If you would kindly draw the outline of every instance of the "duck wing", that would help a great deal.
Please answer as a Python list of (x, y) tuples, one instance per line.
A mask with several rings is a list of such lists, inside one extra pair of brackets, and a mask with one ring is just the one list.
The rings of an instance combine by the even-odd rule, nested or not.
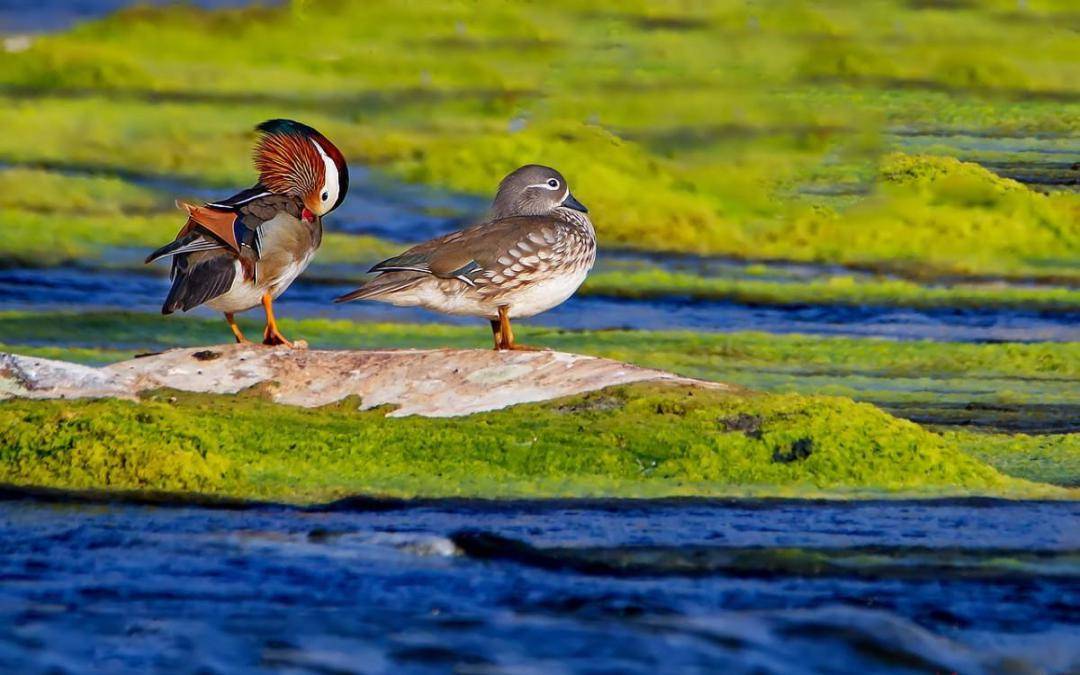
[(335, 302), (384, 297), (409, 288), (426, 277), (455, 280), (482, 293), (508, 290), (529, 282), (538, 274), (545, 272), (563, 258), (566, 240), (565, 223), (553, 218), (537, 216), (517, 216), (491, 221), (454, 232), (418, 245), (397, 256), (378, 263), (368, 271), (380, 274), (359, 289), (336, 298)]
[(259, 184), (227, 199), (201, 206), (177, 201), (178, 206), (187, 212), (188, 220), (171, 242), (151, 253), (144, 262), (149, 263), (164, 257), (220, 249), (231, 252), (235, 257), (240, 255), (242, 246), (250, 247), (258, 260), (260, 247), (259, 227), (284, 210), (299, 219), (303, 207), (300, 199), (292, 196), (271, 194)]
[(150, 254), (146, 263), (165, 257), (172, 257), (171, 275), (172, 285), (162, 308), (164, 315), (178, 310), (186, 311), (229, 291), (238, 273), (257, 284), (258, 262), (262, 248), (261, 226), (285, 211), (299, 219), (303, 207), (300, 199), (284, 195), (273, 195), (257, 185), (225, 200), (204, 205), (179, 204), (188, 214), (188, 220), (173, 241)]
[(162, 314), (170, 314), (177, 310), (187, 311), (227, 292), (231, 287), (237, 273), (236, 257), (221, 249), (215, 251), (178, 256), (173, 259), (171, 288), (162, 306)]
[(528, 271), (546, 268), (559, 257), (564, 234), (562, 222), (552, 218), (539, 216), (517, 216), (498, 220), (464, 229), (418, 245), (400, 255), (381, 262), (371, 268), (370, 272), (412, 271), (448, 279), (455, 278), (469, 285), (474, 286), (499, 277), (512, 278)]

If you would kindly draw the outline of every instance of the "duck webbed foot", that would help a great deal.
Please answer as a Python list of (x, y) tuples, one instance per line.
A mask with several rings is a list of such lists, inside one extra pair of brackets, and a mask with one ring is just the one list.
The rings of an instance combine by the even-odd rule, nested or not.
[(264, 332), (264, 337), (263, 344), (270, 346), (278, 346), (282, 345), (295, 349), (297, 345), (285, 338), (278, 329), (273, 312), (272, 304), (273, 300), (270, 293), (265, 293), (262, 298), (262, 302), (266, 317), (266, 326)]

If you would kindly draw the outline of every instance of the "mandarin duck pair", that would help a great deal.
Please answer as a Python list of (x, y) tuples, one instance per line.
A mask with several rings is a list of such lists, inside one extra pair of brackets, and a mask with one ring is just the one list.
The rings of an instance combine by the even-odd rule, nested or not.
[[(189, 219), (173, 241), (149, 255), (147, 263), (170, 256), (172, 285), (162, 308), (163, 315), (204, 305), (223, 313), (237, 342), (247, 342), (233, 315), (262, 305), (266, 318), (263, 344), (294, 346), (277, 328), (272, 304), (309, 265), (322, 240), (322, 218), (343, 203), (350, 178), (343, 154), (324, 136), (309, 126), (290, 120), (270, 120), (256, 127), (260, 135), (253, 159), (260, 178), (254, 186), (227, 199), (202, 205), (181, 204)], [(357, 299), (376, 300), (399, 306), (416, 306), (449, 314), (482, 317), (490, 321), (496, 350), (526, 349), (515, 341), (509, 320), (534, 316), (566, 301), (582, 283), (597, 257), (595, 232), (584, 205), (574, 198), (562, 174), (546, 166), (526, 165), (508, 175), (500, 184), (487, 220), (478, 224), (425, 242), (370, 268), (377, 276), (357, 290), (335, 299), (335, 303)]]

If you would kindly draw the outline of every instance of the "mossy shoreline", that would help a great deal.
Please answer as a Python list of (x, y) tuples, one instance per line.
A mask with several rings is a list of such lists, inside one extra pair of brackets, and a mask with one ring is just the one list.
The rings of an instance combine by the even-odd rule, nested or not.
[(488, 510), (504, 512), (509, 509), (550, 510), (581, 508), (633, 509), (645, 506), (656, 509), (719, 504), (760, 508), (783, 508), (793, 505), (804, 505), (808, 502), (858, 506), (870, 503), (942, 504), (969, 505), (983, 507), (996, 504), (1031, 503), (1060, 503), (1062, 499), (1037, 497), (1017, 499), (1013, 497), (896, 495), (885, 497), (873, 492), (798, 496), (751, 496), (601, 497), (497, 498), (475, 497), (392, 497), (364, 494), (353, 494), (323, 502), (298, 503), (215, 496), (194, 492), (167, 492), (148, 490), (89, 489), (53, 488), (0, 483), (0, 502), (28, 501), (46, 504), (94, 506), (112, 505), (235, 511), (261, 510), (292, 511), (304, 513), (349, 512), (359, 513), (432, 508), (459, 508), (482, 512)]
[[(705, 379), (732, 367), (781, 368), (801, 367), (818, 373), (839, 372), (853, 374), (940, 379), (955, 376), (1002, 377), (1068, 383), (1080, 381), (1080, 342), (1004, 343), (964, 343), (805, 335), (782, 335), (754, 332), (714, 333), (624, 330), (577, 331), (531, 326), (524, 322), (519, 329), (524, 339), (543, 347), (606, 357)], [(140, 352), (220, 342), (229, 336), (219, 317), (182, 316), (164, 317), (149, 313), (114, 311), (88, 312), (32, 312), (13, 310), (0, 312), (0, 343), (5, 349), (26, 354), (89, 363), (105, 363), (130, 358)], [(287, 333), (307, 340), (312, 347), (360, 349), (387, 348), (488, 347), (490, 337), (481, 327), (434, 324), (374, 323), (322, 318), (294, 319), (286, 317), (278, 319)], [(237, 317), (245, 332), (261, 329), (260, 317), (253, 312)]]
[(755, 305), (786, 306), (823, 305), (906, 307), (922, 309), (949, 308), (1005, 308), (1052, 313), (1080, 312), (1080, 290), (1063, 287), (1010, 286), (1003, 284), (959, 284), (947, 286), (926, 286), (904, 280), (874, 279), (862, 280), (850, 275), (833, 275), (800, 283), (712, 278), (683, 273), (650, 270), (638, 272), (610, 272), (593, 274), (581, 290), (582, 294), (634, 299), (683, 297), (699, 300), (723, 300)]
[(1070, 490), (1007, 476), (964, 451), (969, 438), (936, 434), (870, 406), (837, 397), (725, 393), (684, 386), (641, 384), (613, 387), (577, 396), (452, 419), (385, 417), (386, 409), (358, 411), (355, 399), (316, 409), (300, 409), (270, 403), (258, 390), (228, 397), (163, 391), (140, 400), (38, 401), (12, 400), (0, 403), (0, 483), (79, 490), (140, 490), (310, 504), (358, 494), (398, 497), (566, 498), (583, 497), (902, 497), (1001, 496), (1013, 498), (1070, 498)]

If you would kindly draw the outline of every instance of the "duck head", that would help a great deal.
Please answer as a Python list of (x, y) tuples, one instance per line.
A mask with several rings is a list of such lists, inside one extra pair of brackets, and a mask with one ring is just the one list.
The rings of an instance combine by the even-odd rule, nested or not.
[(567, 208), (587, 213), (587, 208), (573, 196), (565, 179), (559, 172), (552, 168), (540, 165), (525, 165), (506, 176), (500, 184), (492, 206), (492, 218), (496, 219), (515, 216), (540, 216), (549, 214), (557, 208)]
[(260, 183), (274, 194), (286, 194), (300, 197), (304, 205), (304, 218), (310, 220), (325, 215), (339, 206), (346, 196), (349, 182), (348, 168), (344, 157), (335, 145), (314, 128), (293, 120), (277, 119), (264, 122), (255, 128), (261, 134), (254, 153), (255, 165), (260, 174)]

